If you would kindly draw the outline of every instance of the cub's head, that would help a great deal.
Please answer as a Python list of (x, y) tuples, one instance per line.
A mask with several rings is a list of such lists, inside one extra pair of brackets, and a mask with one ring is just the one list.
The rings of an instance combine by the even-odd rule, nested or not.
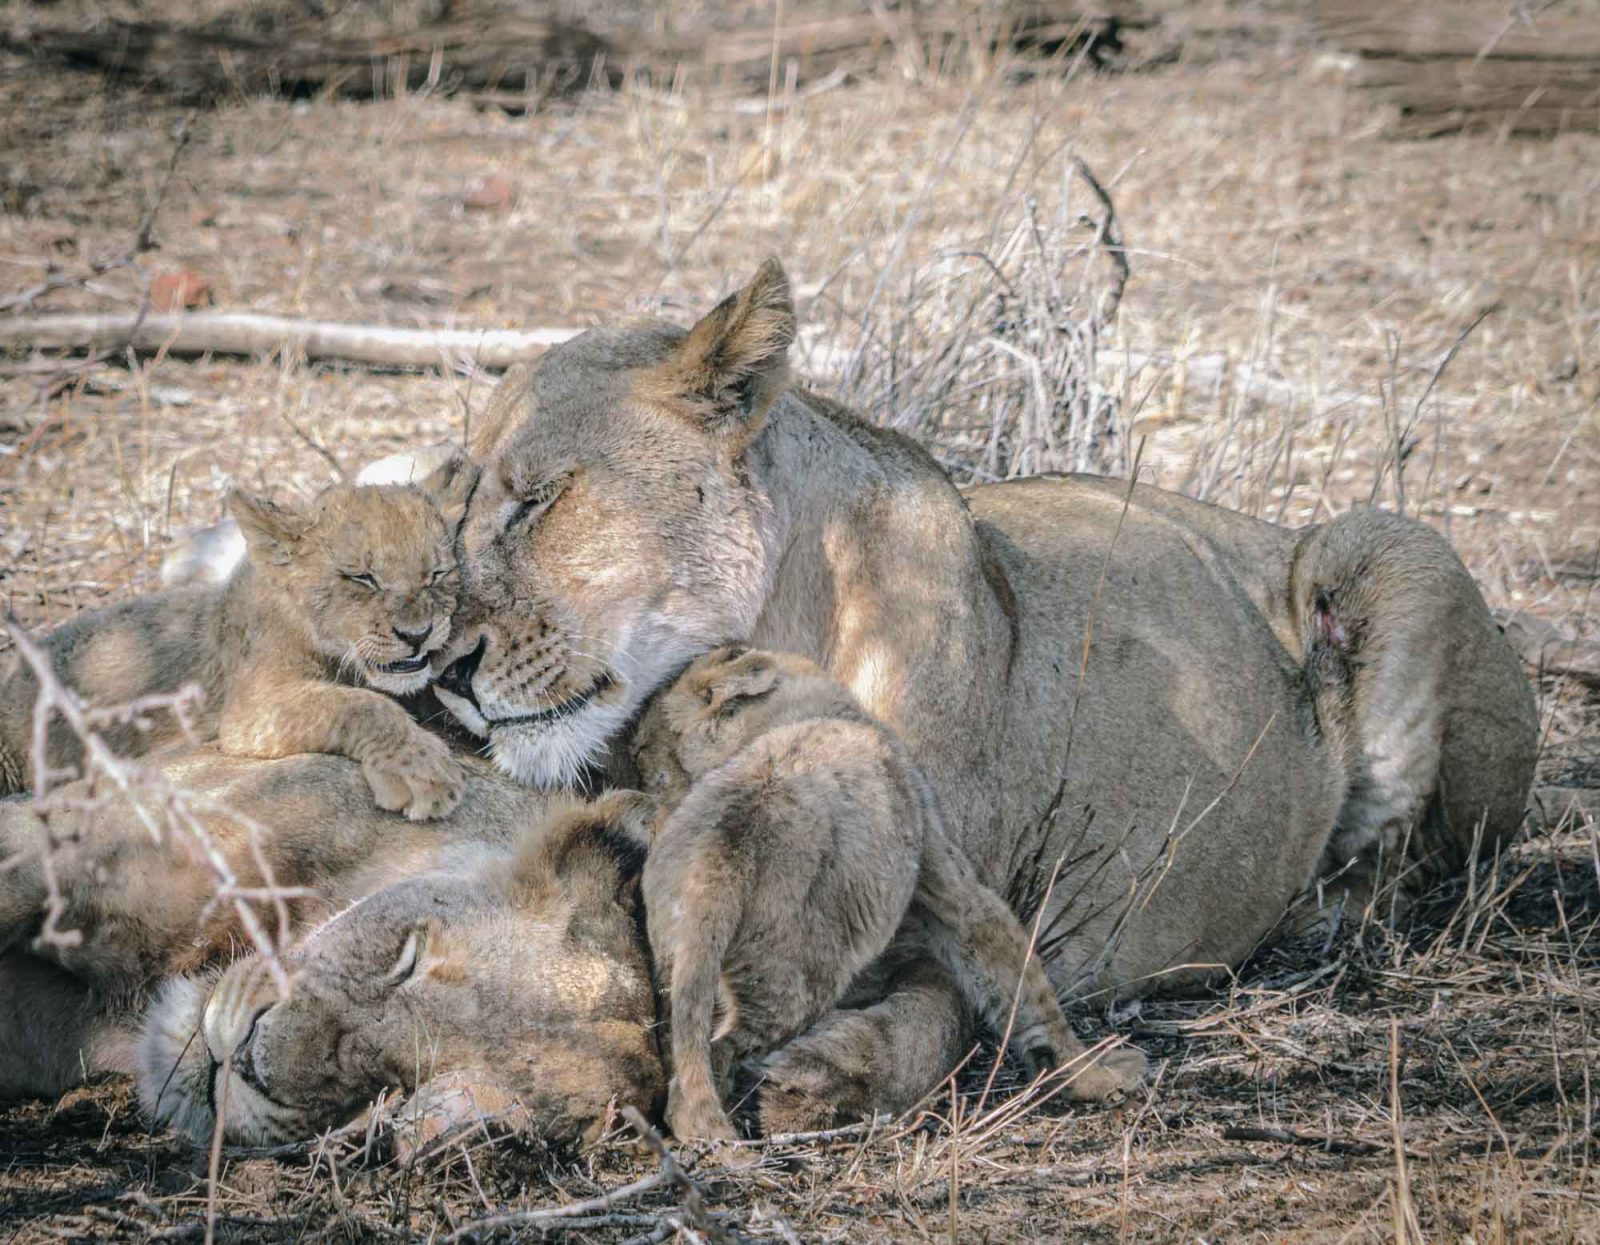
[(784, 725), (821, 718), (861, 719), (866, 715), (849, 691), (816, 663), (800, 655), (730, 646), (709, 652), (691, 664), (676, 681), (654, 698), (635, 731), (631, 746), (634, 762), (644, 788), (670, 805), (682, 797), (695, 780), (724, 763), (757, 737)]
[(753, 444), (788, 378), (786, 356), (796, 328), (788, 281), (775, 261), (767, 263), (746, 288), (726, 299), (688, 332), (670, 325), (591, 331), (551, 351), (529, 377), (510, 378), (473, 440), (484, 471), (463, 529), (464, 592), (455, 639), (441, 660), (440, 699), (471, 729), (488, 739), (497, 764), (524, 783), (566, 785), (599, 756), (651, 693), (689, 658), (751, 632), (764, 599), (775, 557)]
[(476, 864), (411, 877), (378, 890), (309, 933), (283, 960), (292, 984), (284, 998), (256, 956), (237, 961), (218, 978), (178, 978), (163, 990), (146, 1017), (138, 1055), (139, 1096), (148, 1113), (202, 1143), (210, 1138), (220, 1110), (226, 1139), (249, 1144), (296, 1141), (351, 1120), (384, 1089), (410, 1095), (438, 1078), (465, 1078), (522, 1104), (541, 1133), (557, 1142), (593, 1137), (613, 1100), (649, 1111), (662, 1088), (662, 1069), (654, 1032), (655, 1004), (637, 909), (639, 796), (625, 795), (560, 811), (519, 850), (486, 850)]
[(454, 542), (477, 474), (466, 458), (456, 455), (418, 484), (332, 486), (306, 507), (274, 503), (236, 489), (229, 495), (229, 507), (245, 538), (252, 571), (304, 626), (304, 638), (317, 653), (379, 690), (400, 696), (417, 691), (431, 680), (429, 656), (447, 641), (460, 583)]

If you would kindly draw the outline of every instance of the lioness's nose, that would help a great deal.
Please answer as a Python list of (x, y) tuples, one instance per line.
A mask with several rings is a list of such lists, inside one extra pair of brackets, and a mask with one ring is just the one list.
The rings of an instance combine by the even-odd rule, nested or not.
[(430, 621), (423, 624), (420, 629), (410, 629), (395, 625), (392, 629), (396, 637), (402, 641), (411, 644), (414, 648), (418, 648), (430, 637), (434, 625)]
[(483, 658), (488, 637), (481, 637), (473, 650), (454, 661), (437, 676), (436, 683), (444, 689), (469, 701), (476, 707), (478, 703), (472, 688), (473, 678)]

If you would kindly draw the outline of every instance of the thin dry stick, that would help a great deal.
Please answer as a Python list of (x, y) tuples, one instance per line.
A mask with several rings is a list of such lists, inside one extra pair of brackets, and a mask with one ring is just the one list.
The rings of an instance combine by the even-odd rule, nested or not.
[(551, 1230), (569, 1221), (579, 1221), (572, 1226), (594, 1226), (592, 1216), (609, 1214), (613, 1209), (670, 1183), (665, 1171), (658, 1171), (641, 1179), (589, 1199), (554, 1207), (508, 1213), (476, 1219), (463, 1224), (444, 1238), (446, 1242), (473, 1239), (504, 1229), (536, 1229)]
[(1390, 1113), (1395, 1165), (1395, 1192), (1393, 1202), (1396, 1245), (1425, 1245), (1410, 1188), (1407, 1152), (1404, 1143), (1403, 1126), (1404, 1122), (1400, 1094), (1399, 1053), (1399, 1021), (1391, 1018), (1389, 1054)]
[(955, 1078), (950, 1079), (951, 1112), (950, 1117), (951, 1142), (950, 1147), (949, 1204), (949, 1245), (957, 1245), (959, 1222), (959, 1175), (961, 1104)]

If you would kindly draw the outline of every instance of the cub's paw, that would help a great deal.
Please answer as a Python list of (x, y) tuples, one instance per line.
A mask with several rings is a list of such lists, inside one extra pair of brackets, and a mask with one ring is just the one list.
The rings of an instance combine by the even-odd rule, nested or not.
[(1142, 1051), (1125, 1045), (1097, 1054), (1090, 1063), (1087, 1055), (1066, 1064), (1059, 1075), (1071, 1078), (1064, 1093), (1072, 1101), (1103, 1103), (1135, 1091), (1147, 1080), (1148, 1062)]
[(362, 769), (380, 809), (403, 812), (410, 820), (429, 820), (447, 816), (459, 803), (465, 791), (465, 776), (442, 741), (418, 728), (413, 728), (405, 738), (370, 747), (362, 763)]

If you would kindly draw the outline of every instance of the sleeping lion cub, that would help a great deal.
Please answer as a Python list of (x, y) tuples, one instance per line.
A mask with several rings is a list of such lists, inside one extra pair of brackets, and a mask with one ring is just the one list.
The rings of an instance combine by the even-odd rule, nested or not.
[[(865, 713), (845, 687), (809, 660), (795, 655), (724, 648), (697, 660), (647, 711), (634, 738), (633, 754), (646, 791), (661, 801), (642, 877), (649, 936), (670, 999), (672, 1068), (666, 1119), (677, 1136), (729, 1139), (734, 1133), (720, 1097), (740, 1060), (769, 1051), (807, 1029), (840, 1001), (857, 975), (906, 938), (950, 968), (971, 1004), (1000, 1033), (1018, 994), (1011, 1048), (1034, 1074), (1086, 1053), (1066, 1021), (1027, 935), (1000, 897), (979, 882), (970, 863), (948, 837), (931, 790), (892, 732)], [(1131, 1082), (1104, 1063), (1082, 1069), (1067, 1092), (1078, 1099), (1102, 1099)]]
[[(463, 776), (444, 743), (418, 726), (392, 697), (418, 692), (431, 681), (429, 654), (447, 640), (459, 585), (454, 540), (476, 472), (464, 458), (454, 458), (418, 484), (376, 486), (334, 485), (305, 507), (272, 503), (234, 489), (228, 504), (247, 542), (247, 558), (226, 583), (152, 594), (74, 619), (51, 633), (45, 644), (58, 675), (91, 706), (121, 705), (196, 683), (204, 697), (190, 725), (199, 739), (215, 738), (226, 753), (267, 758), (307, 752), (333, 752), (358, 761), (379, 805), (419, 821), (444, 816), (462, 798)], [(0, 689), (0, 786), (17, 791), (30, 785), (32, 715), (37, 686), (30, 669), (16, 655)], [(181, 736), (181, 726), (167, 713), (104, 723), (106, 740), (120, 755), (135, 755)], [(80, 764), (81, 744), (57, 721), (48, 739), (49, 764), (57, 769)]]

